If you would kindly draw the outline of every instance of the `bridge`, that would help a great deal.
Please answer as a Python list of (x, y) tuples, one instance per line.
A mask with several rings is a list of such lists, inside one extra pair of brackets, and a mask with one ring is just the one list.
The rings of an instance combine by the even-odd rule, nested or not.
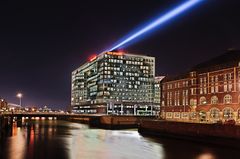
[(63, 113), (58, 113), (42, 112), (44, 113), (38, 112), (33, 112), (17, 113), (19, 112), (15, 113), (10, 112), (6, 113), (0, 114), (1, 116), (10, 117), (29, 117), (27, 118), (35, 117), (39, 117), (39, 118), (43, 117), (47, 118), (48, 117), (58, 117), (56, 118), (61, 119), (73, 117), (87, 117), (91, 118), (94, 117), (105, 116), (102, 114), (79, 114)]
[(89, 126), (94, 126), (113, 129), (116, 128), (130, 128), (137, 127), (140, 122), (140, 120), (144, 119), (155, 118), (155, 116), (144, 116), (124, 115), (114, 115), (94, 114), (78, 114), (58, 113), (45, 113), (35, 112), (15, 113), (7, 112), (9, 113), (0, 114), (0, 128), (1, 128), (13, 125), (14, 120), (17, 124), (17, 126), (22, 126), (23, 120), (32, 120), (36, 119), (41, 120), (65, 120), (69, 121), (85, 123), (91, 125)]
[(9, 112), (5, 112), (1, 114), (0, 115), (0, 130), (1, 128), (5, 128), (11, 126), (12, 126), (14, 121), (17, 123), (17, 126), (22, 126), (23, 119), (24, 120), (32, 120), (36, 119), (43, 120), (61, 120), (76, 121), (85, 123), (89, 123), (94, 121), (98, 121), (101, 116), (105, 116), (101, 114), (75, 114), (61, 113), (57, 113), (43, 112), (45, 113), (37, 112), (27, 112), (21, 113)]

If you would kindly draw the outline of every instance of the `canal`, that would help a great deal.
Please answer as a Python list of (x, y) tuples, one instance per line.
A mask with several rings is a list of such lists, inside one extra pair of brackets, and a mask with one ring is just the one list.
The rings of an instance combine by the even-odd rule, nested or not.
[(77, 123), (73, 123), (65, 121), (49, 120), (51, 121), (43, 120), (35, 120), (37, 121), (25, 122), (21, 128), (14, 125), (11, 132), (10, 131), (0, 138), (0, 159), (235, 159), (239, 159), (239, 150), (231, 148), (214, 145), (202, 144), (188, 141), (165, 138), (156, 138), (141, 136), (136, 129), (122, 130), (106, 130), (93, 128), (89, 128), (88, 125)]

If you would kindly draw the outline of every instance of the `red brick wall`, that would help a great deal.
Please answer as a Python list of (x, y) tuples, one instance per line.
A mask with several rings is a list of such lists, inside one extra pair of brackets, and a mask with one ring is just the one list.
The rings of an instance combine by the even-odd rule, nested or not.
[(154, 121), (146, 120), (140, 122), (140, 129), (144, 130), (144, 129), (152, 132), (161, 133), (167, 133), (179, 135), (183, 135), (195, 137), (200, 136), (222, 137), (227, 138), (235, 138), (240, 139), (240, 126), (225, 125), (211, 124), (188, 123), (180, 122), (159, 121), (158, 121)]

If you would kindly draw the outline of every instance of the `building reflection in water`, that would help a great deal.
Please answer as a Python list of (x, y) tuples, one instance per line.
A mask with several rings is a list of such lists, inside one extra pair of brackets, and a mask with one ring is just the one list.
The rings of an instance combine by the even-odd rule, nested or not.
[(8, 138), (7, 142), (5, 146), (8, 146), (8, 148), (6, 152), (6, 154), (7, 158), (12, 159), (20, 159), (24, 158), (25, 154), (26, 142), (24, 135), (24, 133), (22, 129), (17, 127), (15, 124), (12, 129), (14, 130), (12, 130), (12, 134), (13, 136), (9, 138)]
[(22, 127), (18, 129), (15, 124), (9, 137), (1, 138), (0, 149), (0, 159), (58, 159), (87, 159), (91, 158), (104, 159), (131, 159), (135, 158), (140, 159), (217, 159), (221, 158), (225, 159), (238, 159), (239, 150), (219, 147), (211, 145), (197, 143), (167, 138), (157, 138), (142, 136), (135, 130), (114, 130), (116, 131), (90, 128), (87, 125), (62, 121), (33, 120), (31, 121), (25, 121)]
[(0, 157), (2, 159), (2, 158), (11, 159), (43, 159), (54, 158), (63, 159), (67, 158), (67, 155), (65, 147), (63, 140), (63, 138), (55, 136), (54, 140), (53, 137), (56, 133), (61, 134), (61, 132), (58, 133), (57, 130), (61, 131), (61, 129), (57, 129), (57, 127), (56, 122), (52, 121), (46, 121), (48, 122), (40, 121), (30, 121), (32, 122), (25, 121), (25, 122), (22, 128), (18, 127), (14, 124), (14, 125), (10, 134), (10, 136), (5, 139), (5, 142), (2, 142), (1, 145), (3, 152)]
[(161, 144), (155, 143), (150, 143), (140, 136), (136, 130), (131, 131), (127, 130), (121, 131), (116, 131), (96, 129), (90, 129), (86, 128), (85, 130), (81, 128), (81, 131), (77, 130), (73, 131), (73, 137), (67, 139), (68, 145), (71, 145), (69, 157), (72, 158), (89, 158), (110, 159), (130, 158), (147, 159), (145, 158), (152, 159), (164, 159), (164, 153), (163, 148)]
[[(62, 138), (57, 135), (62, 133), (57, 131), (61, 131), (61, 129), (57, 129), (57, 125), (55, 122), (51, 121), (38, 121), (34, 123), (29, 125), (26, 129), (27, 133), (27, 153), (25, 153), (29, 156), (24, 156), (30, 159), (34, 158), (40, 158), (38, 159), (47, 158), (59, 158), (57, 159), (67, 158), (67, 152), (66, 154), (65, 144), (63, 143), (64, 137)], [(56, 135), (54, 139), (54, 137), (55, 133)]]

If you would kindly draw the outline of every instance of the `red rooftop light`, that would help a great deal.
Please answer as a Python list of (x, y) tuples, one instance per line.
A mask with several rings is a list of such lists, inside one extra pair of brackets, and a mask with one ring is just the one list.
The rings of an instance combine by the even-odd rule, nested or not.
[(89, 60), (90, 62), (94, 61), (97, 57), (97, 54), (92, 54), (94, 55), (89, 56)]

